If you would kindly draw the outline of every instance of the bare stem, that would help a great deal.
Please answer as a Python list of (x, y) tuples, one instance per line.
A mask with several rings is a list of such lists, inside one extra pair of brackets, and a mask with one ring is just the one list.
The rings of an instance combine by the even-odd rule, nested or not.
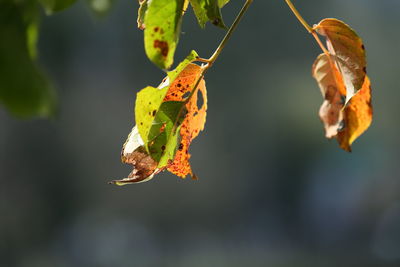
[(254, 0), (246, 0), (246, 1), (239, 13), (230, 27), (224, 37), (215, 51), (212, 56), (208, 59), (198, 58), (197, 61), (203, 62), (207, 63), (202, 66), (202, 70), (190, 94), (186, 99), (184, 103), (179, 111), (176, 122), (175, 120), (173, 131), (175, 131), (177, 126), (178, 119), (181, 115), (186, 105), (191, 99), (195, 93), (197, 93), (199, 85), (204, 76), (207, 71), (213, 64), (221, 53), (224, 48), (231, 37), (234, 31), (235, 31), (243, 16), (252, 2)]
[(318, 35), (314, 30), (312, 33), (311, 33), (324, 53), (329, 57), (330, 53), (329, 52), (323, 44)]
[(285, 1), (290, 8), (291, 10), (297, 18), (306, 29), (309, 33), (311, 33), (324, 53), (328, 56), (329, 60), (331, 60), (329, 51), (328, 51), (321, 41), (315, 29), (316, 28), (311, 27), (300, 14), (291, 1), (292, 0), (285, 0)]
[(218, 57), (229, 40), (231, 36), (237, 27), (248, 8), (253, 1), (254, 0), (246, 0), (246, 1), (230, 28), (228, 30), (226, 34), (214, 53), (209, 59), (209, 60), (211, 64), (215, 62), (215, 61)]
[(291, 10), (297, 18), (310, 34), (311, 33), (314, 31), (312, 27), (308, 24), (300, 14), (293, 4), (290, 0), (285, 0), (287, 4)]

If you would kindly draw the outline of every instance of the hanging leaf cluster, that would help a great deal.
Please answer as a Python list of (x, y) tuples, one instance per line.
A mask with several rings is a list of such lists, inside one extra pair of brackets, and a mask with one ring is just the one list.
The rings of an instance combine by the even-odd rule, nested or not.
[[(207, 104), (207, 95), (204, 78), (205, 73), (213, 64), (252, 1), (247, 0), (231, 27), (227, 28), (220, 11), (230, 0), (138, 0), (139, 5), (137, 21), (138, 26), (144, 33), (144, 49), (148, 58), (167, 75), (158, 87), (148, 86), (137, 93), (135, 108), (135, 119), (136, 123), (123, 146), (121, 156), (122, 162), (133, 165), (133, 171), (125, 178), (111, 182), (120, 185), (147, 181), (162, 170), (167, 170), (176, 175), (183, 178), (189, 175), (193, 178), (197, 178), (191, 167), (189, 148), (192, 142), (204, 128), (206, 120)], [(367, 64), (364, 43), (354, 30), (340, 20), (331, 18), (324, 19), (312, 27), (307, 24), (290, 1), (284, 0), (302, 24), (314, 37), (324, 52), (317, 57), (312, 67), (312, 75), (320, 88), (324, 100), (318, 112), (328, 139), (336, 139), (343, 150), (350, 151), (354, 141), (368, 129), (372, 121), (371, 83), (366, 70)], [(37, 62), (38, 53), (36, 47), (39, 34), (39, 26), (42, 13), (41, 8), (49, 15), (72, 6), (77, 0), (2, 0), (0, 4), (0, 55), (0, 103), (13, 114), (20, 117), (41, 116), (52, 116), (56, 107), (55, 91)], [(208, 22), (228, 32), (212, 56), (208, 59), (202, 58), (193, 50), (175, 69), (171, 70), (180, 35), (183, 18), (188, 8), (192, 8), (200, 27), (204, 29)], [(110, 8), (115, 0), (85, 0), (89, 7), (98, 15), (104, 15)], [(326, 46), (321, 41), (319, 36), (326, 38)]]
[[(216, 53), (208, 60), (201, 59), (194, 50), (190, 55), (173, 70), (167, 72), (167, 76), (157, 88), (149, 86), (141, 90), (137, 95), (135, 109), (135, 119), (136, 123), (122, 149), (122, 162), (133, 165), (133, 169), (127, 178), (111, 181), (116, 184), (121, 185), (146, 181), (165, 169), (183, 178), (189, 175), (196, 179), (189, 162), (190, 156), (188, 151), (192, 140), (204, 129), (207, 107), (207, 97), (203, 73), (212, 65)], [(318, 83), (324, 100), (319, 111), (320, 120), (323, 122), (326, 138), (336, 138), (342, 150), (351, 151), (351, 144), (370, 126), (372, 119), (371, 92), (370, 81), (366, 73), (366, 59), (365, 50), (362, 40), (348, 25), (337, 19), (324, 19), (312, 28), (305, 21), (301, 22), (316, 39), (323, 51), (317, 58), (312, 68), (312, 75)], [(166, 70), (173, 64), (174, 55), (179, 38), (182, 19), (188, 7), (192, 7), (199, 24), (203, 29), (208, 21), (222, 29), (226, 28), (221, 15), (221, 9), (229, 0), (139, 0), (138, 27), (144, 31), (144, 44), (146, 53), (149, 59), (160, 68)], [(247, 0), (238, 16), (238, 20), (251, 2)], [(302, 19), (289, 0), (288, 4), (301, 21)], [(326, 38), (326, 47), (320, 40), (318, 34)], [(193, 62), (202, 61), (208, 64), (200, 66)], [(201, 107), (197, 104), (199, 96), (203, 99)], [(230, 29), (237, 26), (236, 20)]]

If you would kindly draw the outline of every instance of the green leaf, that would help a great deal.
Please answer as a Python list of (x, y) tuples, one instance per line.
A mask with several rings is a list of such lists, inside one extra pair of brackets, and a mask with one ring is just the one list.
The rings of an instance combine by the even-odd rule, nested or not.
[(143, 142), (146, 149), (149, 153), (149, 141), (153, 140), (156, 134), (154, 132), (156, 128), (152, 128), (155, 123), (157, 126), (156, 116), (159, 116), (158, 112), (159, 112), (165, 96), (168, 91), (170, 84), (177, 78), (179, 74), (185, 67), (196, 59), (198, 55), (195, 51), (192, 51), (175, 69), (169, 72), (167, 77), (163, 83), (157, 88), (149, 86), (141, 90), (137, 95), (135, 107), (135, 120), (138, 127), (138, 130)]
[(76, 2), (78, 0), (39, 0), (39, 1), (45, 9), (47, 14), (51, 14), (55, 12), (63, 10), (67, 8)]
[(154, 120), (159, 109), (163, 101), (165, 95), (168, 89), (167, 85), (161, 89), (149, 86), (140, 91), (137, 95), (135, 106), (135, 118), (138, 129), (146, 148), (148, 150), (147, 146), (149, 139), (148, 137)]
[(199, 24), (203, 29), (208, 21), (217, 26), (225, 29), (226, 27), (223, 21), (220, 9), (221, 5), (223, 5), (228, 1), (226, 0), (223, 1), (219, 0), (190, 0), (190, 2), (192, 6), (198, 21)]
[(185, 69), (187, 65), (196, 60), (199, 56), (197, 52), (193, 50), (192, 50), (186, 58), (173, 70), (168, 72), (168, 77), (171, 82), (176, 79), (177, 76)]
[(54, 91), (37, 65), (33, 60), (36, 52), (36, 41), (38, 16), (38, 12), (36, 4), (17, 5), (12, 2), (0, 3), (0, 35), (2, 38), (0, 42), (0, 102), (13, 114), (20, 117), (43, 116), (49, 116), (53, 114), (55, 106), (55, 100)]
[[(170, 101), (168, 102), (164, 102), (161, 106), (154, 121), (153, 125), (150, 131), (149, 138), (150, 141), (149, 146), (149, 150), (150, 154), (154, 160), (158, 162), (158, 169), (166, 166), (170, 160), (173, 160), (176, 152), (180, 137), (179, 133), (180, 127), (186, 114), (181, 114), (179, 119), (178, 116), (180, 111), (185, 103), (177, 101)], [(173, 128), (176, 121), (178, 126), (178, 127)]]
[(144, 33), (145, 50), (149, 59), (159, 67), (163, 69), (167, 69), (173, 64), (174, 55), (179, 39), (183, 10), (184, 0), (154, 0), (147, 3), (149, 4), (145, 13), (145, 17), (144, 22), (146, 27)]
[(229, 2), (231, 0), (218, 0), (218, 6), (221, 8)]

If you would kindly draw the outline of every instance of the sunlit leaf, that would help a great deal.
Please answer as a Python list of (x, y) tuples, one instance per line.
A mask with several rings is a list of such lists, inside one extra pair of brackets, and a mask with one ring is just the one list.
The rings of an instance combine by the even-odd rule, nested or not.
[(327, 38), (327, 46), (330, 53), (335, 57), (335, 61), (343, 79), (346, 89), (346, 103), (350, 100), (353, 95), (357, 93), (361, 88), (364, 83), (364, 80), (366, 76), (366, 60), (365, 49), (362, 40), (356, 33), (356, 32), (343, 22), (338, 19), (323, 19), (318, 25), (314, 26), (314, 29), (320, 34)]
[[(189, 161), (191, 155), (188, 152), (189, 147), (193, 139), (198, 136), (199, 132), (204, 129), (206, 119), (207, 101), (207, 96), (206, 92), (205, 81), (202, 79), (198, 86), (199, 93), (194, 94), (190, 101), (186, 104), (187, 112), (180, 131), (182, 139), (173, 162), (168, 168), (169, 171), (181, 177), (184, 177), (189, 174), (194, 177)], [(180, 75), (170, 87), (164, 101), (182, 101), (188, 93), (192, 91), (194, 84), (199, 77), (201, 71), (201, 67), (194, 64), (190, 64), (182, 71)], [(202, 104), (199, 108), (198, 104), (198, 99), (199, 97), (203, 99)]]
[(149, 136), (149, 152), (153, 159), (158, 162), (158, 168), (162, 168), (166, 166), (174, 159), (178, 144), (180, 140), (179, 130), (186, 112), (182, 112), (182, 114), (178, 114), (184, 109), (184, 102), (176, 101), (166, 101), (168, 102), (163, 102), (159, 110), (151, 128)]
[(208, 0), (189, 0), (197, 18), (199, 25), (203, 28), (204, 28), (206, 23), (209, 21), (213, 24), (222, 28), (226, 28), (222, 18), (220, 7), (228, 1)]
[(371, 90), (370, 81), (367, 75), (364, 82), (362, 87), (357, 94), (352, 97), (350, 101), (347, 105), (344, 111), (345, 115), (345, 126), (343, 130), (339, 132), (337, 138), (340, 145), (343, 149), (347, 151), (351, 151), (351, 144), (362, 134), (368, 129), (372, 121), (372, 117), (373, 113), (371, 102)]
[(351, 151), (351, 145), (370, 125), (372, 121), (371, 91), (370, 86), (370, 81), (366, 75), (364, 84), (360, 90), (351, 98), (349, 102), (345, 105), (345, 100), (346, 88), (341, 74), (337, 68), (335, 62), (335, 56), (330, 55), (331, 61), (326, 54), (321, 54), (314, 63), (313, 68), (313, 76), (319, 84), (324, 100), (319, 112), (320, 118), (324, 124), (326, 137), (337, 139), (341, 148), (347, 151)]
[(179, 38), (183, 12), (184, 0), (158, 0), (156, 1), (151, 1), (147, 2), (147, 10), (144, 17), (145, 30), (144, 31), (145, 50), (149, 59), (159, 67), (163, 69), (167, 69), (172, 65), (176, 48)]
[[(190, 156), (188, 150), (190, 143), (204, 127), (207, 105), (207, 99), (204, 80), (199, 80), (203, 68), (192, 63), (199, 56), (193, 50), (186, 59), (178, 65), (175, 70), (170, 71), (158, 88), (147, 87), (138, 93), (135, 109), (136, 120), (137, 124), (132, 131), (123, 147), (122, 156), (122, 161), (133, 165), (134, 169), (130, 175), (125, 179), (113, 181), (113, 183), (120, 184), (136, 183), (150, 179), (155, 174), (167, 168), (172, 172), (182, 177), (192, 173), (189, 161)], [(203, 104), (198, 108), (198, 94), (193, 92), (197, 84), (203, 99)], [(188, 98), (192, 91), (193, 93), (189, 102)]]
[(231, 0), (218, 0), (218, 4), (220, 8), (221, 8), (229, 2)]
[(149, 141), (149, 135), (153, 122), (156, 117), (158, 111), (169, 88), (170, 82), (173, 82), (183, 69), (189, 64), (196, 59), (198, 55), (194, 50), (186, 58), (186, 59), (179, 64), (175, 70), (169, 72), (167, 77), (157, 88), (149, 86), (141, 90), (137, 95), (135, 107), (135, 120), (139, 130), (140, 135), (142, 138), (146, 147), (147, 152), (148, 150), (147, 145)]

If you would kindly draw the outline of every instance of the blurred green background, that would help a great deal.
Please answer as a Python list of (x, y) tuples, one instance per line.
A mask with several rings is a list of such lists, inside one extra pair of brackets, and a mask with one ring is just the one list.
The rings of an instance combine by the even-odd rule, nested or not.
[[(38, 47), (39, 62), (56, 88), (59, 111), (54, 119), (19, 120), (10, 115), (4, 108), (0, 107), (0, 266), (183, 266), (269, 266), (273, 267), (378, 266), (400, 266), (400, 156), (399, 91), (400, 0), (375, 0), (295, 1), (296, 6), (311, 25), (324, 17), (333, 17), (343, 20), (354, 28), (365, 42), (373, 88), (374, 121), (370, 129), (354, 143), (352, 154), (341, 151), (336, 142), (325, 139), (318, 113), (322, 98), (317, 85), (310, 74), (313, 61), (320, 52), (319, 47), (291, 13), (284, 1), (255, 0), (232, 39), (206, 77), (209, 105), (206, 129), (192, 144), (192, 166), (200, 180), (181, 179), (165, 172), (146, 183), (122, 187), (106, 184), (109, 180), (124, 177), (130, 172), (130, 167), (119, 162), (121, 147), (133, 125), (133, 111), (136, 92), (148, 85), (158, 85), (164, 74), (146, 58), (143, 47), (143, 33), (136, 28), (137, 1), (118, 0), (104, 18), (96, 18), (84, 2), (78, 1), (71, 9), (42, 18)], [(225, 32), (209, 24), (204, 31), (199, 28), (193, 14), (190, 10), (185, 16), (181, 39), (175, 59), (177, 63), (195, 48), (203, 58), (210, 56)], [(244, 1), (232, 1), (223, 10), (225, 21), (229, 26)], [(0, 36), (0, 43), (5, 42), (7, 36)]]

